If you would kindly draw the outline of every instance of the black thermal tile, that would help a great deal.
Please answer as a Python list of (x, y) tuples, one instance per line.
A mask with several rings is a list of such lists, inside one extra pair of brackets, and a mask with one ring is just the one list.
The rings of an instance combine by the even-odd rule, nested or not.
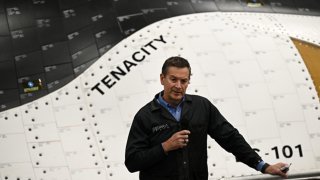
[(15, 62), (17, 74), (18, 77), (28, 76), (29, 75), (42, 73), (44, 72), (42, 58), (43, 60), (42, 56), (41, 51), (36, 51), (31, 53), (15, 56)]
[(62, 77), (64, 78), (62, 79), (56, 80), (47, 84), (48, 92), (50, 93), (62, 87), (68, 83), (72, 80), (74, 79), (74, 74), (71, 75)]
[(7, 18), (5, 14), (6, 13), (0, 13), (0, 23), (1, 21), (0, 26), (0, 36), (6, 36), (10, 35), (8, 27)]
[(55, 0), (48, 0), (42, 1), (44, 0), (41, 0), (37, 1), (33, 1), (34, 18), (37, 19), (48, 18), (57, 17), (61, 16), (61, 14), (59, 6), (59, 2)]
[(195, 0), (190, 2), (192, 3), (191, 4), (193, 8), (195, 11), (195, 12), (199, 13), (204, 12), (211, 12), (218, 11), (218, 8), (214, 2), (212, 1)]
[(35, 92), (25, 93), (20, 93), (20, 100), (22, 104), (24, 104), (38, 99), (48, 94), (48, 90), (46, 89), (42, 90), (40, 90)]
[(74, 69), (75, 76), (79, 76), (81, 74), (89, 67), (96, 61), (97, 61), (98, 58), (96, 58), (90, 61), (75, 68)]
[(13, 59), (12, 55), (13, 57), (13, 52), (11, 51), (13, 51), (12, 47), (11, 36), (0, 36), (0, 62), (2, 61), (6, 61), (10, 59), (12, 60)]
[(141, 13), (141, 10), (139, 6), (139, 0), (118, 0), (114, 2), (115, 9), (117, 13), (118, 16), (123, 16), (136, 14)]
[(123, 35), (121, 33), (118, 29), (106, 29), (108, 30), (103, 30), (95, 34), (95, 36), (98, 48), (99, 48), (106, 45), (116, 43), (114, 42), (118, 42), (123, 39)]
[(121, 28), (124, 35), (128, 36), (142, 28), (146, 26), (147, 24), (147, 23), (144, 18), (142, 13), (140, 14), (139, 14), (127, 16), (118, 17), (118, 20)]
[(113, 10), (109, 10), (104, 12), (96, 14), (93, 17), (92, 15), (93, 27), (93, 32), (95, 33), (99, 32), (103, 30), (110, 29), (118, 28), (120, 32), (118, 21), (117, 23), (117, 18), (116, 14)]
[(187, 14), (191, 14), (195, 13), (195, 12), (190, 2), (176, 1), (168, 1), (167, 4), (168, 9), (170, 14), (172, 17), (175, 16), (183, 15)]
[(161, 9), (146, 9), (142, 10), (145, 21), (146, 19), (147, 24), (150, 24), (170, 17), (167, 9), (165, 8)]
[(12, 42), (14, 51), (14, 55), (18, 55), (30, 52), (35, 51), (40, 49), (40, 47), (37, 36), (37, 32), (36, 32), (35, 28), (30, 28), (26, 29), (21, 29), (13, 31), (11, 31)]
[(60, 9), (64, 10), (67, 9), (72, 8), (83, 5), (88, 4), (89, 1), (90, 3), (90, 0), (59, 0), (59, 5)]
[(309, 15), (314, 15), (319, 16), (320, 14), (320, 4), (318, 0), (302, 0), (304, 1), (298, 0), (293, 0), (295, 4), (298, 9), (298, 14)]
[(45, 67), (46, 81), (47, 79), (48, 84), (54, 81), (62, 79), (65, 77), (69, 76), (74, 74), (73, 70), (73, 66), (72, 63), (65, 63), (67, 64), (63, 64), (50, 66)]
[(79, 31), (79, 29), (81, 29), (93, 23), (91, 17), (95, 14), (94, 7), (85, 5), (82, 6), (64, 10), (62, 12), (63, 16), (63, 20), (64, 28), (66, 34), (69, 34), (75, 31)]
[(101, 56), (107, 52), (109, 51), (107, 50), (110, 50), (116, 43), (117, 45), (117, 42), (113, 44), (108, 44), (99, 48), (99, 56)]
[(88, 27), (78, 31), (74, 32), (70, 34), (68, 34), (68, 41), (71, 54), (73, 54), (86, 47), (95, 42), (94, 35), (92, 31), (92, 27)]
[(37, 20), (37, 32), (40, 45), (44, 45), (67, 40), (67, 36), (64, 32), (63, 21), (61, 17), (57, 17), (59, 18), (38, 19)]
[(273, 11), (277, 13), (294, 14), (298, 13), (298, 11), (297, 7), (296, 7), (294, 2), (291, 0), (270, 0), (270, 4), (272, 9), (273, 9)]
[(97, 58), (99, 55), (96, 44), (95, 43), (91, 45), (73, 54), (72, 55), (73, 62), (73, 66), (76, 67), (80, 65), (88, 62), (95, 58)]
[(31, 1), (25, 1), (13, 0), (9, 0), (11, 1), (6, 1), (6, 8), (8, 21), (9, 25), (9, 29), (12, 31), (18, 29), (30, 27), (33, 27), (35, 24), (33, 13), (32, 5)]
[(139, 3), (140, 9), (166, 9), (167, 7), (166, 1), (164, 0), (140, 0)]
[(19, 93), (18, 89), (9, 89), (7, 90), (0, 90), (0, 111), (3, 111), (17, 106), (21, 104), (20, 103)]
[(5, 5), (4, 0), (0, 0), (0, 13), (6, 12), (5, 11)]
[(58, 64), (71, 62), (71, 55), (68, 48), (68, 43), (66, 42), (57, 42), (59, 43), (50, 44), (42, 46), (43, 61), (43, 65), (46, 66), (54, 65)]
[(216, 4), (219, 9), (219, 10), (224, 11), (243, 11), (243, 8), (239, 1), (222, 0), (215, 0), (215, 2)]
[(8, 60), (10, 61), (0, 62), (0, 77), (2, 77), (0, 85), (0, 89), (10, 89), (17, 88), (17, 78), (15, 69), (14, 62), (13, 60)]

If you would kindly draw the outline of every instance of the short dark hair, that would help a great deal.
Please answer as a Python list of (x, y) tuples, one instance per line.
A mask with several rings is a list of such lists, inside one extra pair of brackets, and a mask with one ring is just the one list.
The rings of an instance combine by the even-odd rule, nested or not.
[(162, 74), (165, 75), (166, 75), (167, 72), (169, 67), (174, 67), (183, 68), (187, 67), (189, 70), (189, 78), (190, 80), (191, 72), (191, 68), (189, 62), (185, 59), (181, 57), (177, 56), (173, 56), (175, 57), (171, 57), (167, 59), (164, 63), (162, 67)]

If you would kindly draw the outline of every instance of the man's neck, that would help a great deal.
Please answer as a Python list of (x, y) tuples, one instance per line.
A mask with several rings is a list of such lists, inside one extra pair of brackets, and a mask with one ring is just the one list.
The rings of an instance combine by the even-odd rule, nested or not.
[(178, 102), (168, 100), (166, 97), (165, 98), (163, 94), (161, 94), (162, 99), (171, 106), (175, 108), (181, 103), (183, 99), (182, 99)]

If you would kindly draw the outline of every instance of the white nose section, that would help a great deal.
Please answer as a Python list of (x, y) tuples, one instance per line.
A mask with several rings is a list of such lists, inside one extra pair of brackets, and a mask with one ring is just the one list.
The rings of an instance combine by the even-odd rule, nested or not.
[[(164, 60), (171, 56), (180, 55), (190, 61), (193, 74), (187, 93), (205, 96), (215, 104), (229, 121), (240, 130), (252, 147), (256, 148), (264, 159), (269, 162), (284, 161), (293, 163), (290, 172), (305, 171), (313, 169), (320, 169), (319, 157), (320, 147), (319, 101), (313, 84), (304, 63), (289, 36), (311, 41), (319, 45), (319, 17), (290, 15), (251, 13), (205, 13), (176, 17), (161, 21), (144, 28), (119, 43), (81, 75), (64, 87), (42, 98), (28, 104), (0, 113), (0, 179), (19, 179), (100, 180), (110, 179), (119, 180), (131, 180), (138, 179), (138, 173), (130, 174), (123, 164), (126, 139), (134, 115), (140, 108), (152, 99), (155, 94), (162, 90), (159, 77)], [(208, 156), (209, 178), (216, 178), (258, 174), (255, 170), (236, 162), (233, 156), (220, 149), (210, 137), (208, 143)]]

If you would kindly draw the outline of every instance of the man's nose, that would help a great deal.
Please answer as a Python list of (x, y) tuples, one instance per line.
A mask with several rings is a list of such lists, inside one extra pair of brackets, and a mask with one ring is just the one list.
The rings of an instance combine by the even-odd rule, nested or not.
[(176, 89), (177, 88), (181, 88), (181, 82), (179, 81), (178, 80), (175, 84)]

